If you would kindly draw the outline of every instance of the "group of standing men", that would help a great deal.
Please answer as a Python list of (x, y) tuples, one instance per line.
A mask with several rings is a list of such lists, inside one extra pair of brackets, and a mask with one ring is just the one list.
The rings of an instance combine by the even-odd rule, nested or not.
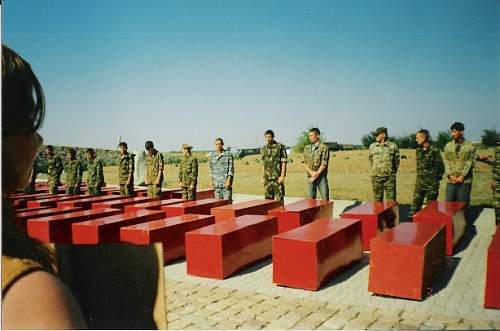
[[(476, 159), (492, 164), (494, 179), (492, 185), (495, 195), (496, 219), (498, 224), (500, 217), (500, 150), (497, 145), (495, 162), (483, 157), (477, 157), (475, 145), (464, 138), (464, 125), (457, 121), (451, 127), (452, 140), (446, 144), (443, 153), (431, 143), (429, 131), (422, 129), (417, 132), (415, 138), (418, 146), (416, 152), (417, 173), (410, 218), (421, 209), (424, 202), (437, 200), (441, 181), (444, 174), (447, 180), (446, 193), (446, 201), (459, 201), (469, 205), (474, 163)], [(375, 129), (374, 136), (375, 141), (369, 146), (369, 159), (374, 200), (396, 200), (396, 176), (400, 163), (400, 154), (397, 145), (388, 139), (388, 130), (384, 127)], [(276, 141), (273, 130), (267, 130), (264, 134), (266, 144), (261, 148), (262, 180), (265, 199), (276, 199), (283, 204), (285, 193), (285, 181), (288, 160), (286, 146)], [(320, 141), (320, 130), (312, 127), (307, 134), (310, 142), (304, 149), (302, 156), (302, 164), (306, 173), (308, 197), (316, 198), (318, 190), (323, 200), (329, 200), (328, 168), (330, 156), (329, 147)], [(209, 154), (209, 165), (211, 172), (210, 187), (214, 188), (216, 197), (232, 201), (232, 189), (234, 178), (234, 162), (232, 154), (224, 149), (224, 142), (222, 138), (215, 138), (215, 151)], [(178, 181), (184, 199), (195, 200), (198, 180), (198, 161), (191, 153), (192, 145), (182, 144), (183, 158), (179, 166)], [(164, 162), (163, 155), (155, 149), (152, 141), (146, 141), (146, 173), (145, 182), (149, 197), (160, 197), (163, 180)], [(129, 153), (126, 142), (120, 142), (118, 146), (121, 155), (118, 170), (120, 196), (134, 196), (134, 154)], [(101, 195), (101, 187), (105, 185), (102, 161), (96, 160), (94, 150), (90, 148), (86, 150), (87, 168), (87, 187), (90, 195)], [(82, 178), (82, 165), (76, 158), (76, 151), (71, 148), (67, 152), (66, 175), (66, 193), (79, 194)], [(46, 148), (48, 171), (48, 184), (50, 193), (57, 193), (63, 166), (61, 159), (55, 155), (53, 147), (49, 145)]]

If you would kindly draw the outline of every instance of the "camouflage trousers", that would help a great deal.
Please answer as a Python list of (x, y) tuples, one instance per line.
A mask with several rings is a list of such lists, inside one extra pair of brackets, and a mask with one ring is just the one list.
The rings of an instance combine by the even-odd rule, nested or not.
[(188, 187), (182, 187), (182, 199), (187, 200), (196, 200), (196, 186), (192, 189), (191, 189)]
[(102, 194), (101, 187), (99, 186), (88, 186), (88, 195), (100, 195)]
[(417, 184), (414, 191), (413, 197), (413, 201), (411, 209), (409, 216), (410, 218), (416, 213), (421, 210), (425, 199), (426, 203), (430, 201), (434, 201), (438, 199), (439, 193), (439, 183), (433, 187), (423, 187)]
[(129, 196), (133, 196), (134, 194), (134, 186), (132, 185), (120, 184), (120, 196), (124, 197)]
[[(81, 193), (79, 184), (78, 186), (72, 183), (70, 183), (68, 187), (66, 189), (66, 194), (76, 195)], [(68, 185), (67, 183), (66, 185)]]
[(264, 182), (264, 191), (265, 199), (273, 199), (279, 201), (283, 204), (284, 200), (285, 192), (285, 188), (284, 184), (279, 184), (277, 180), (269, 180)]
[(387, 200), (396, 201), (396, 175), (395, 174), (388, 176), (372, 176), (372, 183), (374, 198), (374, 200), (378, 201), (382, 201), (384, 198), (384, 193)]
[(48, 188), (50, 194), (57, 194), (58, 192), (58, 186), (59, 180), (56, 178), (51, 178), (49, 177), (47, 182)]
[(227, 200), (230, 202), (232, 201), (232, 188), (220, 187), (214, 187), (214, 192), (215, 198)]
[(151, 198), (160, 197), (161, 191), (161, 184), (158, 185), (154, 184), (148, 184), (147, 187), (147, 196)]

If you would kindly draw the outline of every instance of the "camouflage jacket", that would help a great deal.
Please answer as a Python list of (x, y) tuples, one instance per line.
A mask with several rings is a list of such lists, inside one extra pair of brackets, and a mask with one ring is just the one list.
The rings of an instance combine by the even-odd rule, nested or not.
[(286, 148), (284, 145), (274, 141), (273, 143), (264, 145), (261, 149), (261, 158), (263, 166), (263, 176), (265, 181), (273, 181), (278, 179), (281, 175), (283, 163), (287, 163), (287, 157)]
[(216, 152), (212, 152), (210, 155), (209, 166), (210, 166), (212, 181), (214, 186), (219, 188), (224, 187), (227, 179), (230, 176), (234, 178), (234, 164), (233, 157), (231, 153), (224, 150), (220, 155)]
[(49, 179), (55, 179), (59, 180), (60, 176), (63, 171), (63, 164), (61, 158), (55, 155), (51, 157), (47, 157), (47, 172)]
[(391, 175), (395, 175), (398, 169), (400, 162), (400, 153), (398, 148), (396, 144), (390, 141), (387, 141), (382, 143), (376, 142), (372, 143), (369, 148), (369, 158), (371, 169), (372, 176), (382, 177), (386, 177)]
[(80, 185), (82, 180), (82, 176), (83, 170), (81, 162), (78, 160), (70, 160), (66, 165), (65, 169), (66, 177), (66, 186), (69, 186)]
[(198, 161), (194, 156), (190, 155), (188, 156), (184, 156), (180, 164), (178, 178), (180, 183), (181, 181), (184, 187), (188, 187), (191, 185), (197, 186), (198, 170)]
[(160, 182), (164, 181), (163, 180), (163, 176), (164, 162), (163, 155), (155, 149), (152, 155), (146, 154), (146, 175), (145, 180), (146, 184), (154, 184), (158, 177), (158, 172), (161, 171)]
[[(329, 147), (322, 143), (318, 144), (313, 144), (307, 145), (304, 149), (303, 154), (303, 158), (302, 163), (305, 163), (311, 170), (316, 171), (323, 165), (327, 168), (321, 174), (327, 174), (328, 167), (330, 155)], [(310, 173), (307, 173), (307, 176), (310, 177)]]
[[(132, 154), (128, 153), (126, 154), (121, 157), (118, 169), (119, 181), (119, 185), (123, 185), (127, 184), (128, 178), (130, 173), (134, 174), (134, 160), (135, 154)], [(132, 183), (130, 184), (133, 184), (133, 176), (132, 179)]]
[(99, 160), (93, 159), (95, 160), (89, 160), (87, 163), (87, 186), (90, 187), (101, 187), (104, 182), (103, 167), (102, 162)]
[(444, 149), (445, 175), (448, 176), (452, 175), (457, 176), (464, 176), (464, 183), (471, 183), (473, 176), (473, 169), (476, 157), (476, 147), (469, 140), (462, 139), (462, 142), (457, 143), (453, 140), (447, 143)]
[(417, 147), (416, 153), (417, 171), (416, 186), (423, 188), (430, 189), (435, 188), (436, 185), (438, 185), (444, 173), (444, 165), (440, 150), (432, 145), (430, 145), (426, 150), (421, 147)]
[(497, 146), (495, 150), (495, 160), (493, 164), (493, 170), (492, 168), (493, 174), (493, 179), (498, 187), (500, 184), (500, 146)]

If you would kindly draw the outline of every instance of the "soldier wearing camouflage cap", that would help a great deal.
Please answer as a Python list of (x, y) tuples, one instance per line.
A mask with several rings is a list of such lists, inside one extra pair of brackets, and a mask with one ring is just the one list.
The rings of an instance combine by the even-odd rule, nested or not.
[(51, 145), (46, 145), (45, 150), (47, 157), (47, 166), (48, 188), (50, 194), (58, 194), (58, 187), (60, 183), (60, 177), (64, 169), (63, 164), (61, 158), (54, 153), (54, 147)]
[(285, 188), (284, 183), (286, 175), (287, 163), (288, 162), (287, 158), (286, 147), (282, 144), (274, 140), (274, 132), (271, 130), (267, 130), (264, 135), (266, 143), (261, 149), (262, 173), (262, 183), (264, 187), (264, 191), (265, 199), (274, 199), (281, 202), (282, 206), (284, 204)]
[(83, 170), (81, 162), (76, 158), (76, 149), (70, 148), (67, 154), (67, 163), (65, 168), (66, 178), (66, 183), (65, 181), (66, 189), (66, 194), (80, 194), (80, 189), (82, 178)]
[(371, 170), (372, 185), (374, 196), (374, 200), (378, 201), (382, 201), (385, 195), (387, 200), (396, 201), (396, 175), (400, 162), (400, 155), (399, 150), (396, 144), (388, 140), (387, 128), (383, 127), (378, 127), (374, 133), (375, 141), (369, 146), (369, 159)]
[(183, 158), (180, 164), (178, 177), (179, 181), (179, 186), (182, 190), (182, 198), (189, 200), (196, 200), (196, 190), (198, 178), (198, 160), (191, 154), (191, 150), (193, 147), (187, 144), (182, 145), (183, 154)]
[(101, 195), (101, 189), (104, 184), (103, 165), (101, 160), (96, 159), (94, 149), (90, 148), (86, 149), (87, 169), (87, 186), (89, 195)]
[(428, 202), (438, 200), (440, 182), (444, 173), (444, 165), (440, 150), (429, 141), (430, 137), (429, 130), (421, 129), (416, 134), (416, 141), (418, 145), (416, 151), (417, 173), (416, 181), (412, 205), (409, 217), (411, 218), (416, 212), (420, 211), (425, 200)]
[(155, 149), (152, 141), (146, 141), (145, 148), (147, 152), (146, 159), (146, 172), (145, 183), (147, 186), (148, 197), (160, 197), (161, 192), (161, 188), (163, 180), (163, 176), (164, 162), (163, 155)]
[(134, 159), (135, 155), (128, 152), (128, 145), (124, 142), (120, 142), (118, 146), (121, 156), (118, 168), (118, 172), (120, 191), (120, 196), (124, 197), (127, 196), (134, 196), (134, 179), (133, 175), (134, 173)]

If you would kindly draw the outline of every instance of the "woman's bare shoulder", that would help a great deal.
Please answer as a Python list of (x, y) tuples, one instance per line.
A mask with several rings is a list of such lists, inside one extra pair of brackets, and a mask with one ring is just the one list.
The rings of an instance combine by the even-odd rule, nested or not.
[(2, 325), (2, 329), (77, 329), (86, 328), (85, 323), (78, 305), (70, 292), (62, 282), (56, 276), (44, 271), (34, 271), (18, 279), (9, 289), (3, 298), (2, 307), (3, 314)]

